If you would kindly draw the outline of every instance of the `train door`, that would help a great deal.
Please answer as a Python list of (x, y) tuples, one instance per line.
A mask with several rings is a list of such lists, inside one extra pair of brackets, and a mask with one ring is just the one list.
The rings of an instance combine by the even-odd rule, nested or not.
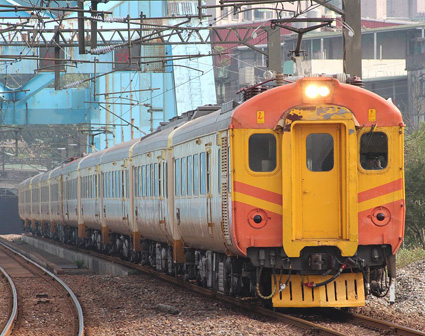
[(345, 125), (337, 123), (327, 124), (299, 123), (293, 126), (296, 154), (294, 159), (295, 167), (294, 172), (295, 192), (294, 199), (296, 206), (295, 216), (296, 239), (318, 240), (340, 240), (346, 236), (345, 227), (346, 227), (347, 211), (345, 190), (345, 156), (346, 150)]

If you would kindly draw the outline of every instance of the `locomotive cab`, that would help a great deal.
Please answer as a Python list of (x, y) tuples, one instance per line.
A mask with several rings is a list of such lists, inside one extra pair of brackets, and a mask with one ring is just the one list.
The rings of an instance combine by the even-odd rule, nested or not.
[[(252, 112), (253, 118), (244, 122), (244, 126), (251, 122), (251, 127), (233, 129), (235, 142), (246, 144), (243, 150), (234, 149), (234, 217), (239, 245), (257, 268), (260, 298), (272, 298), (274, 307), (341, 306), (362, 306), (369, 291), (379, 295), (387, 291), (388, 282), (382, 283), (385, 267), (390, 264), (389, 277), (395, 276), (394, 254), (400, 245), (403, 234), (404, 205), (402, 144), (403, 132), (399, 111), (381, 98), (359, 88), (344, 84), (329, 78), (306, 78), (293, 85), (270, 90), (270, 99), (264, 94), (245, 103), (245, 116)], [(271, 284), (261, 293), (261, 284), (271, 280)], [(247, 152), (250, 158), (244, 160), (240, 152)], [(360, 93), (367, 93), (359, 100)]]

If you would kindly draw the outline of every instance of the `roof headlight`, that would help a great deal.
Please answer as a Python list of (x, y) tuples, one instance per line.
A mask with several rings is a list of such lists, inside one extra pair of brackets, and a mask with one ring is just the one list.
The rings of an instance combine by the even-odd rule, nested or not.
[(319, 90), (317, 86), (315, 85), (308, 85), (305, 90), (305, 93), (308, 98), (316, 98), (318, 95)]
[(322, 97), (327, 97), (330, 93), (330, 91), (328, 87), (326, 86), (320, 86), (318, 89), (318, 94)]
[(318, 98), (324, 98), (329, 96), (330, 92), (330, 90), (328, 86), (324, 85), (318, 86), (319, 85), (309, 84), (305, 89), (305, 93), (306, 97), (311, 99)]

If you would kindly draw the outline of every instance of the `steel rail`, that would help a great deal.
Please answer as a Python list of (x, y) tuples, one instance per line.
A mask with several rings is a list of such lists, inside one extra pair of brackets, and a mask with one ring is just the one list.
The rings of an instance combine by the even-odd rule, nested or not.
[[(325, 335), (342, 336), (347, 335), (337, 331), (294, 316), (277, 312), (264, 308), (252, 303), (218, 293), (191, 283), (155, 270), (155, 269), (137, 264), (115, 257), (73, 246), (63, 244), (43, 238), (38, 237), (36, 238), (54, 245), (58, 245), (72, 250), (91, 255), (95, 257), (128, 267), (134, 269), (184, 288), (192, 290), (202, 295), (219, 300), (262, 315), (262, 316), (272, 318), (305, 330), (311, 331), (318, 335)], [(389, 322), (380, 320), (354, 313), (344, 312), (340, 310), (334, 309), (335, 315), (340, 315), (343, 320), (363, 324), (363, 326), (392, 332), (396, 335), (409, 336), (425, 336), (425, 332), (414, 329)]]
[[(200, 294), (241, 308), (261, 315), (265, 317), (271, 318), (299, 328), (305, 330), (312, 332), (316, 335), (333, 336), (346, 336), (346, 335), (335, 330), (292, 316), (285, 314), (272, 311), (258, 306), (258, 305), (232, 297), (221, 294), (180, 279), (155, 270), (155, 269), (123, 260), (117, 257), (109, 256), (96, 252), (72, 246), (66, 245), (67, 248), (87, 254), (118, 264), (134, 269), (184, 288), (191, 290)], [(38, 238), (38, 239), (57, 245), (63, 246), (62, 244), (42, 238)]]
[(7, 323), (0, 335), (1, 336), (8, 336), (11, 334), (13, 325), (17, 318), (18, 314), (18, 301), (17, 292), (16, 288), (12, 279), (6, 271), (0, 266), (0, 270), (6, 278), (8, 281), (12, 294), (12, 311)]
[(76, 296), (70, 288), (58, 277), (47, 269), (28, 258), (14, 249), (0, 241), (0, 245), (11, 251), (33, 265), (40, 269), (48, 275), (55, 280), (67, 291), (73, 302), (78, 315), (78, 336), (84, 336), (84, 318), (81, 306)]
[(386, 331), (390, 331), (396, 335), (411, 336), (425, 336), (425, 332), (414, 329), (389, 322), (381, 320), (379, 320), (366, 316), (355, 313), (351, 313), (347, 312), (346, 314), (347, 318), (355, 322), (374, 328), (378, 328)]

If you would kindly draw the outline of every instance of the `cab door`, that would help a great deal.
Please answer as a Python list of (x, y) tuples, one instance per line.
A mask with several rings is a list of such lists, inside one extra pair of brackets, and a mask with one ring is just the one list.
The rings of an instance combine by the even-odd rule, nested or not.
[(342, 239), (345, 223), (345, 196), (342, 183), (345, 179), (343, 158), (346, 151), (345, 142), (341, 134), (342, 124), (319, 125), (302, 123), (295, 125), (294, 130), (297, 134), (295, 138), (298, 155), (295, 172), (295, 181), (297, 181), (295, 192), (296, 201), (298, 211), (295, 219), (296, 223), (296, 239)]
[(283, 247), (289, 257), (298, 257), (303, 248), (309, 246), (335, 246), (339, 248), (343, 256), (352, 255), (357, 250), (358, 236), (357, 209), (357, 194), (356, 135), (353, 120), (338, 120), (326, 121), (309, 120), (305, 121), (296, 121), (292, 124), (291, 129), (284, 137), (282, 166), (286, 168), (287, 174), (283, 174)]

